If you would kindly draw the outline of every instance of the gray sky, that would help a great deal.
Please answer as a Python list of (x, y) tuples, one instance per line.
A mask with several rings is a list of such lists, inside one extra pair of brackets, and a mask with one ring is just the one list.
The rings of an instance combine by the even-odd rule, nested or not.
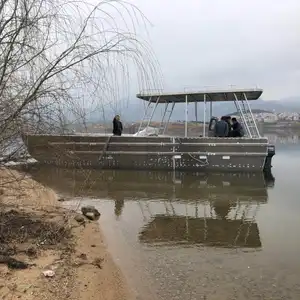
[(167, 90), (182, 90), (186, 87), (193, 89), (200, 88), (205, 86), (226, 87), (231, 84), (240, 87), (253, 87), (257, 85), (264, 89), (264, 99), (278, 99), (291, 96), (300, 95), (298, 88), (300, 81), (300, 0), (158, 0), (130, 0), (143, 12), (153, 25), (148, 28), (153, 48), (159, 61), (164, 78), (164, 85)]

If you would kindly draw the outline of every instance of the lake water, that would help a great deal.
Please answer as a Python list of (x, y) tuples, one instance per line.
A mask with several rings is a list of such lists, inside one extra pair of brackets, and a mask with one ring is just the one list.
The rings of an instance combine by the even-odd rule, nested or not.
[(300, 216), (300, 184), (299, 180), (300, 152), (299, 138), (291, 137), (284, 139), (272, 136), (277, 148), (272, 171), (274, 178), (250, 174), (187, 174), (159, 172), (89, 171), (79, 171), (50, 168), (43, 168), (32, 173), (34, 178), (55, 189), (62, 195), (72, 201), (73, 205), (83, 205), (90, 204), (96, 206), (101, 213), (100, 223), (108, 246), (116, 262), (121, 268), (136, 294), (137, 299), (189, 300), (194, 299), (222, 300), (237, 299), (300, 299)]

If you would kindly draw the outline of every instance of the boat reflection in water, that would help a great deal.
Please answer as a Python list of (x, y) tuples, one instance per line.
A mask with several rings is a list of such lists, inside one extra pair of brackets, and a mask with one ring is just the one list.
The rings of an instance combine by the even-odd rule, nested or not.
[[(260, 173), (251, 174), (247, 173), (208, 174), (190, 173), (127, 171), (117, 171), (73, 170), (50, 167), (42, 167), (30, 172), (35, 179), (49, 186), (65, 196), (104, 199), (109, 199), (115, 201), (115, 216), (120, 217), (127, 202), (133, 202), (138, 205), (142, 221), (139, 228), (139, 242), (149, 246), (171, 245), (194, 244), (218, 247), (230, 247), (261, 248), (261, 243), (258, 225), (256, 221), (256, 216), (261, 205), (267, 203), (268, 197), (267, 188), (274, 185), (274, 178), (271, 173), (264, 175)], [(132, 219), (139, 217), (133, 215)]]
[(221, 247), (231, 247), (258, 248), (262, 247), (259, 232), (258, 225), (255, 220), (260, 206), (268, 201), (267, 186), (274, 186), (274, 177), (269, 173), (267, 177), (252, 174), (235, 174), (235, 176), (228, 174), (211, 174), (203, 178), (201, 182), (190, 183), (185, 190), (189, 194), (185, 196), (179, 193), (180, 202), (185, 202), (186, 209), (186, 213), (181, 212), (177, 213), (174, 208), (171, 201), (169, 204), (173, 209), (166, 209), (165, 213), (160, 213), (153, 215), (149, 221), (140, 232), (139, 237), (141, 242), (157, 246), (161, 245), (180, 244), (201, 244), (206, 246)]

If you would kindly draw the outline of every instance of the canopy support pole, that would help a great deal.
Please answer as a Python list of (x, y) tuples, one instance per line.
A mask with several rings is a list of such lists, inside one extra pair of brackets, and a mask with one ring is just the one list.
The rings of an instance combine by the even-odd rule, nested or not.
[(186, 105), (185, 110), (185, 137), (189, 136), (188, 135), (188, 95), (186, 95), (185, 98), (185, 107)]
[(170, 120), (171, 117), (175, 106), (175, 102), (172, 102), (172, 106), (170, 112), (169, 110), (169, 115), (166, 122), (164, 127), (163, 130), (162, 134), (166, 134), (165, 133), (167, 130)]
[(249, 137), (252, 138), (252, 135), (250, 130), (248, 124), (246, 117), (241, 106), (239, 102), (240, 101), (237, 96), (235, 92), (234, 94), (234, 98), (235, 97), (234, 101), (238, 109), (238, 111), (243, 121), (244, 125), (245, 126)]
[(248, 111), (250, 112), (251, 120), (254, 125), (257, 137), (261, 137), (260, 134), (259, 130), (257, 125), (253, 114), (247, 98), (246, 93), (243, 93), (244, 98), (247, 105)]
[(160, 96), (158, 96), (156, 101), (155, 104), (154, 108), (153, 109), (150, 117), (147, 124), (147, 126), (148, 128), (151, 122), (157, 107), (160, 99)]
[(203, 137), (207, 136), (206, 135), (206, 94), (204, 94), (204, 110), (203, 125)]
[(151, 103), (152, 97), (150, 97), (148, 101), (147, 106), (144, 112), (144, 115), (140, 123), (138, 130), (138, 133), (142, 128), (143, 124), (145, 121), (147, 117), (148, 113), (148, 111), (149, 111), (151, 107)]
[[(154, 114), (159, 103), (160, 97), (159, 95), (158, 97), (157, 95), (155, 103), (153, 100), (152, 102), (152, 97), (149, 98), (147, 107), (144, 113), (144, 116), (141, 122), (139, 127), (138, 132), (148, 127), (149, 127), (150, 124), (152, 120)], [(146, 126), (145, 127), (142, 125), (146, 124)], [(151, 111), (151, 109), (152, 105), (153, 107)], [(149, 114), (150, 112), (150, 116)]]

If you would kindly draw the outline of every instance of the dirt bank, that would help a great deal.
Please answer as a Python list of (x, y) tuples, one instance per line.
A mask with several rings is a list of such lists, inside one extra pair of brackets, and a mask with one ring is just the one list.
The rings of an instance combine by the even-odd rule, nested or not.
[(53, 300), (66, 298), (87, 300), (92, 299), (117, 300), (132, 299), (132, 295), (121, 272), (114, 263), (106, 248), (97, 222), (87, 220), (83, 223), (78, 223), (74, 218), (77, 213), (68, 211), (62, 208), (54, 191), (44, 187), (22, 173), (2, 168), (0, 174), (0, 299), (22, 299), (26, 300), (49, 299)]

